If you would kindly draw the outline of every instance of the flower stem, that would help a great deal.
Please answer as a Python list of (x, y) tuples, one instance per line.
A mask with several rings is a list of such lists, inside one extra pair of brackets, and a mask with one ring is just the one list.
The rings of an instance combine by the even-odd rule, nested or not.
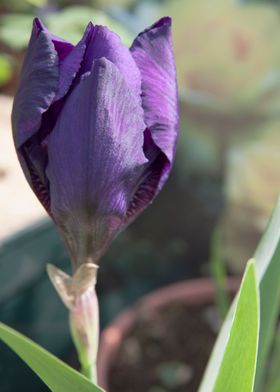
[(92, 365), (88, 367), (86, 367), (82, 365), (81, 366), (81, 373), (86, 377), (91, 380), (94, 384), (97, 384), (97, 373), (96, 364)]
[(70, 311), (70, 327), (73, 340), (76, 347), (81, 365), (81, 372), (94, 382), (97, 382), (96, 377), (96, 361), (99, 339), (99, 311), (98, 302), (94, 286), (85, 292), (80, 297), (76, 298), (75, 305)]
[(81, 373), (90, 379), (93, 383), (97, 383), (96, 361), (99, 341), (99, 310), (98, 301), (95, 288), (97, 271), (97, 266), (91, 263), (83, 263), (76, 271), (73, 277), (71, 277), (52, 265), (48, 265), (48, 272), (51, 280), (59, 294), (62, 300), (69, 310), (69, 322), (72, 338), (76, 348), (81, 366)]

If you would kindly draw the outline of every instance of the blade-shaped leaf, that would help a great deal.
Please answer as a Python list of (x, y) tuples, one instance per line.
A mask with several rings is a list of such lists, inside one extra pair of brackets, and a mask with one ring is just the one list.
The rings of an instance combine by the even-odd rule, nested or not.
[[(280, 272), (280, 260), (279, 256), (280, 250), (280, 197), (279, 197), (270, 221), (255, 254), (257, 279), (260, 290), (260, 312), (261, 316), (260, 323), (260, 331), (259, 348), (257, 362), (255, 392), (260, 384), (262, 374), (264, 367), (263, 365), (273, 336), (269, 336), (268, 331), (273, 330), (276, 320), (279, 308)], [(209, 361), (200, 387), (199, 392), (207, 392), (212, 391), (216, 380), (229, 336), (236, 305), (236, 300), (234, 300), (232, 305), (224, 322), (216, 342)]]
[(28, 366), (32, 369), (53, 392), (100, 392), (104, 391), (90, 382), (89, 380), (44, 349), (29, 339), (2, 323), (0, 323), (0, 339), (5, 343), (25, 361)]
[(275, 328), (279, 312), (280, 302), (280, 197), (279, 199), (273, 217), (266, 233), (257, 250), (255, 255), (256, 261), (257, 273), (259, 277), (261, 318), (260, 327), (259, 347), (257, 361), (256, 378), (254, 392), (263, 391), (264, 372), (266, 368), (265, 365), (275, 332)]
[(214, 387), (214, 392), (234, 392), (238, 391), (247, 392), (252, 392), (254, 384), (258, 343), (259, 329), (259, 297), (256, 279), (255, 265), (253, 260), (248, 263), (239, 292), (236, 305), (236, 309), (230, 334)]
[(269, 363), (269, 367), (267, 376), (265, 381), (265, 385), (263, 389), (267, 392), (279, 392), (280, 390), (280, 376), (279, 372), (280, 356), (280, 328), (278, 328), (278, 329), (273, 340), (272, 346), (273, 346), (272, 354)]

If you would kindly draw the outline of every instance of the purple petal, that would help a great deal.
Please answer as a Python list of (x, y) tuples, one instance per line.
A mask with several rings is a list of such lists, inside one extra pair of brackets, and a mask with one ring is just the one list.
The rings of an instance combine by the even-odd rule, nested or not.
[(88, 25), (82, 38), (79, 43), (75, 46), (61, 38), (54, 35), (48, 31), (48, 30), (38, 18), (35, 18), (34, 22), (36, 25), (39, 31), (43, 31), (49, 36), (53, 43), (59, 58), (59, 87), (55, 99), (56, 101), (64, 97), (69, 90), (72, 83), (80, 68), (82, 62), (86, 47), (86, 43), (89, 35), (91, 31), (91, 24)]
[(51, 204), (51, 210), (53, 217), (64, 233), (67, 231), (67, 242), (73, 253), (78, 254), (80, 259), (86, 257), (85, 253), (100, 252), (122, 224), (137, 182), (147, 161), (143, 152), (143, 142), (145, 125), (143, 121), (142, 110), (138, 100), (130, 91), (122, 75), (116, 66), (105, 58), (94, 61), (91, 73), (85, 75), (78, 86), (74, 89), (68, 99), (53, 131), (49, 136), (48, 143), (49, 162), (47, 172), (50, 184)]
[(79, 42), (73, 49), (69, 55), (61, 62), (60, 67), (60, 74), (61, 76), (59, 80), (59, 89), (57, 94), (56, 99), (57, 100), (61, 99), (67, 93), (71, 86), (74, 79), (79, 71), (84, 58), (86, 48), (88, 39), (91, 32), (92, 26), (91, 22), (87, 27), (82, 38)]
[(46, 176), (45, 171), (47, 163), (47, 153), (46, 148), (39, 143), (28, 143), (23, 146), (17, 151), (19, 160), (27, 180), (34, 192), (45, 209), (51, 216), (50, 208), (50, 204), (49, 185), (48, 180)]
[(141, 82), (140, 73), (128, 48), (124, 45), (122, 43), (119, 36), (104, 26), (93, 26), (91, 23), (91, 31), (87, 39), (87, 47), (84, 60), (80, 72), (82, 74), (90, 71), (94, 60), (104, 57), (116, 65), (123, 75), (131, 90), (135, 95), (140, 97), (141, 91)]
[(160, 190), (167, 179), (171, 168), (171, 165), (167, 158), (155, 144), (152, 138), (151, 133), (147, 128), (144, 134), (144, 152), (149, 161), (145, 166), (140, 179), (133, 196), (130, 202), (125, 221), (127, 225), (136, 218), (153, 200)]
[(178, 99), (177, 94), (176, 71), (173, 50), (171, 31), (171, 19), (167, 17), (161, 19), (151, 27), (138, 35), (131, 48), (132, 55), (141, 73), (142, 83), (142, 99), (145, 116), (145, 121), (147, 126), (150, 130), (155, 143), (172, 163), (178, 134)]
[[(33, 30), (26, 56), (26, 64), (23, 68), (21, 83), (15, 100), (13, 113), (15, 141), (17, 149), (18, 157), (26, 177), (31, 187), (45, 208), (50, 214), (50, 201), (48, 180), (45, 174), (46, 166), (48, 159), (46, 146), (44, 140), (48, 134), (52, 131), (63, 105), (63, 97), (67, 94), (80, 67), (86, 47), (85, 42), (89, 29), (88, 27), (83, 38), (75, 47), (63, 40), (51, 34), (41, 22), (36, 17), (33, 26)], [(43, 43), (38, 40), (41, 35), (46, 39), (52, 49), (51, 56), (58, 56), (57, 60), (55, 64), (56, 68), (52, 70), (48, 58), (39, 46)], [(55, 84), (51, 73), (55, 74), (56, 89), (55, 99), (49, 99), (44, 109), (33, 112), (38, 108), (35, 106), (48, 97), (47, 91)], [(44, 88), (37, 89), (33, 79), (39, 86), (43, 85)], [(25, 130), (26, 126), (31, 124), (33, 128)], [(36, 81), (36, 76), (40, 79)], [(38, 64), (36, 62), (40, 60)]]
[(22, 70), (21, 79), (14, 101), (12, 115), (13, 134), (16, 148), (21, 146), (33, 135), (37, 132), (41, 125), (42, 114), (47, 111), (54, 99), (58, 88), (59, 71), (58, 66), (58, 56), (53, 43), (49, 35), (44, 31), (40, 31), (35, 21), (34, 21), (32, 34), (30, 40)]
[(178, 99), (177, 94), (176, 71), (173, 53), (171, 31), (171, 18), (163, 18), (150, 28), (141, 33), (135, 40), (131, 48), (131, 52), (141, 73), (142, 83), (142, 103), (144, 111), (146, 125), (144, 149), (145, 154), (150, 161), (143, 173), (141, 179), (130, 204), (127, 214), (127, 223), (134, 219), (154, 198), (158, 193), (168, 178), (172, 165), (178, 134)]
[(51, 35), (38, 19), (34, 19), (32, 32), (29, 44), (26, 53), (25, 59), (22, 70), (20, 83), (15, 97), (12, 114), (13, 134), (19, 160), (27, 180), (35, 193), (45, 208), (49, 211), (49, 205), (48, 182), (45, 175), (45, 170), (47, 159), (45, 148), (41, 145), (40, 130), (47, 128), (47, 124), (51, 123), (49, 114), (57, 92), (59, 84), (59, 56), (57, 52)]
[(37, 27), (39, 32), (40, 31), (44, 31), (51, 39), (54, 45), (54, 46), (59, 58), (59, 61), (63, 61), (67, 55), (71, 52), (74, 46), (70, 43), (63, 39), (49, 32), (47, 28), (44, 25), (39, 18), (34, 18), (34, 23)]

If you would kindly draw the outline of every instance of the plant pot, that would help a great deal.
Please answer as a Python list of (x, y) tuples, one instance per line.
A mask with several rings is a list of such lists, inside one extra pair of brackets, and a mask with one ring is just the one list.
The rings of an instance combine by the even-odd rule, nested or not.
[[(98, 358), (98, 378), (99, 384), (108, 392), (125, 392), (129, 390), (135, 390), (131, 384), (129, 389), (122, 385), (111, 387), (112, 380), (110, 378), (117, 362), (121, 360), (120, 352), (123, 352), (126, 342), (130, 339), (134, 332), (139, 330), (139, 320), (151, 317), (158, 312), (164, 313), (169, 306), (173, 306), (178, 304), (192, 310), (205, 308), (205, 310), (210, 309), (213, 317), (214, 312), (215, 290), (213, 283), (210, 279), (198, 279), (194, 280), (180, 282), (155, 291), (138, 300), (135, 305), (120, 313), (118, 317), (102, 332)], [(147, 386), (142, 386), (142, 390), (159, 391), (175, 390), (182, 391), (189, 390), (187, 391), (197, 390), (197, 386), (190, 388), (185, 385), (178, 389), (167, 385), (160, 385), (152, 386), (147, 390)], [(236, 278), (232, 278), (228, 280), (227, 287), (229, 294), (233, 295), (237, 290), (239, 286), (240, 280)], [(212, 331), (211, 341), (207, 343), (208, 346), (206, 356), (203, 360), (205, 363), (201, 364), (200, 371), (202, 373), (216, 337), (216, 331)], [(188, 336), (188, 345), (183, 348), (187, 351), (189, 347), (189, 343), (197, 341), (196, 331), (192, 331), (192, 334)], [(178, 371), (182, 373), (181, 369), (174, 369), (174, 360), (171, 364), (173, 367), (173, 376), (171, 368), (171, 379), (174, 375), (174, 371)], [(141, 373), (141, 377), (145, 379), (145, 374), (141, 368), (137, 369)], [(130, 370), (126, 368), (124, 371), (124, 380), (128, 374)], [(168, 369), (161, 366), (164, 371), (166, 376)], [(195, 379), (200, 379), (203, 374), (198, 374)], [(188, 371), (185, 366), (185, 376)], [(192, 323), (195, 321), (191, 318)], [(185, 327), (187, 332), (187, 324)]]

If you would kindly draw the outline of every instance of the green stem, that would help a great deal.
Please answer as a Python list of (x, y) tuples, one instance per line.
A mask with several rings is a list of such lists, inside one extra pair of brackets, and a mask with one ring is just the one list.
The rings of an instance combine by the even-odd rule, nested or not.
[(70, 311), (70, 327), (73, 340), (77, 350), (81, 367), (81, 373), (97, 384), (96, 366), (96, 362), (99, 340), (99, 311), (98, 302), (94, 286), (85, 293), (76, 299), (74, 307)]
[(95, 363), (90, 366), (81, 366), (81, 373), (86, 377), (91, 380), (94, 384), (97, 384), (97, 372), (96, 363)]
[(62, 300), (69, 310), (69, 322), (72, 338), (76, 348), (81, 366), (81, 373), (97, 384), (96, 367), (96, 362), (99, 340), (99, 310), (98, 301), (95, 289), (97, 272), (98, 266), (92, 263), (82, 263), (73, 276), (71, 277), (53, 265), (47, 265), (48, 273), (51, 280)]

